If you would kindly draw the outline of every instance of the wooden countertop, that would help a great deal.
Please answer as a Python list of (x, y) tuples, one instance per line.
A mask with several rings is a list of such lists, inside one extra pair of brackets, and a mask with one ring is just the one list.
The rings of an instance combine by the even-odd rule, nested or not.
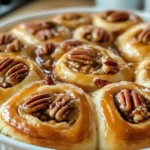
[(30, 14), (34, 12), (34, 13), (37, 12), (45, 10), (48, 10), (58, 8), (64, 8), (69, 7), (67, 8), (76, 7), (83, 7), (94, 6), (94, 0), (36, 0), (34, 1), (29, 3), (24, 6), (17, 9), (11, 12), (3, 17), (0, 18), (0, 21), (3, 22), (9, 20), (11, 18), (16, 18), (17, 16)]

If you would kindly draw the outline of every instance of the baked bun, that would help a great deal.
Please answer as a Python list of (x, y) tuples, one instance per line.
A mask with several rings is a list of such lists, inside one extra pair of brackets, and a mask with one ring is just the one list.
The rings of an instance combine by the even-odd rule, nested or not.
[(112, 32), (116, 35), (118, 35), (122, 33), (130, 27), (138, 23), (142, 22), (142, 19), (138, 16), (130, 12), (125, 11), (113, 10), (105, 10), (107, 11), (103, 11), (99, 13), (93, 14), (93, 24), (96, 26), (101, 27)]
[(138, 25), (137, 25), (131, 28), (117, 38), (116, 42), (115, 42), (117, 46), (118, 50), (123, 58), (127, 61), (129, 62), (133, 62), (134, 63), (139, 62), (145, 58), (145, 57), (150, 56), (150, 24), (148, 23), (143, 23)]
[(0, 54), (0, 105), (4, 102), (19, 90), (28, 84), (33, 82), (36, 81), (43, 79), (43, 74), (40, 68), (32, 61), (28, 59), (23, 59), (25, 58), (15, 56), (12, 54)]
[(104, 29), (100, 27), (98, 27), (91, 25), (84, 25), (86, 26), (82, 26), (78, 28), (74, 31), (74, 35), (73, 37), (78, 40), (84, 43), (89, 44), (97, 45), (102, 46), (107, 48), (108, 47), (112, 45), (114, 38), (111, 32)]
[(110, 84), (99, 90), (93, 93), (93, 98), (97, 108), (98, 132), (98, 137), (99, 149), (108, 149), (115, 150), (119, 149), (124, 150), (128, 149), (129, 150), (135, 150), (145, 148), (149, 148), (150, 133), (148, 132), (150, 128), (150, 94), (150, 90), (148, 89), (145, 90), (145, 87), (136, 84), (131, 82), (119, 82), (121, 83), (116, 83)]
[(145, 59), (136, 67), (135, 73), (136, 71), (135, 78), (135, 82), (146, 87), (150, 88), (150, 57), (149, 57)]
[(14, 53), (14, 55), (17, 55), (25, 57), (34, 57), (34, 50), (35, 48), (33, 46), (29, 45), (27, 45), (20, 40), (16, 37), (10, 33), (4, 32), (2, 33), (0, 33), (0, 53)]
[(108, 83), (121, 81), (123, 80), (132, 81), (133, 77), (133, 73), (132, 71), (122, 59), (118, 56), (114, 54), (110, 51), (101, 47), (97, 46), (86, 45), (82, 45), (77, 47), (76, 47), (71, 50), (62, 56), (56, 64), (53, 72), (56, 79), (57, 80), (62, 82), (66, 82), (74, 84), (82, 88), (87, 92), (91, 92), (103, 86)]
[[(88, 149), (86, 150), (96, 149), (96, 134), (95, 121), (93, 115), (93, 110), (94, 106), (89, 96), (79, 88), (73, 85), (67, 84), (49, 85), (45, 85), (43, 81), (35, 82), (29, 85), (23, 89), (7, 101), (1, 108), (0, 113), (0, 128), (3, 134), (7, 135), (15, 139), (28, 143), (41, 146), (46, 147), (57, 149), (64, 149), (79, 150)], [(12, 118), (14, 119), (7, 119)]]
[(51, 21), (33, 21), (35, 22), (30, 22), (21, 24), (13, 28), (10, 32), (17, 37), (28, 44), (37, 45), (37, 44), (41, 44), (45, 42), (52, 42), (56, 43), (64, 40), (67, 39), (71, 38), (71, 32), (68, 28), (64, 26)]
[(92, 21), (91, 16), (87, 14), (83, 13), (75, 13), (71, 12), (73, 13), (68, 12), (70, 13), (65, 13), (56, 15), (50, 18), (50, 20), (59, 24), (61, 24), (70, 28), (70, 29), (74, 29), (78, 27), (78, 26), (90, 24)]

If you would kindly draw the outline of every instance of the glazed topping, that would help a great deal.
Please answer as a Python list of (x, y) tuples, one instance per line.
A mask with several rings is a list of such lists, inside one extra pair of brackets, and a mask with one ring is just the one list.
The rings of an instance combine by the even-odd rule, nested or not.
[(6, 88), (11, 87), (19, 83), (23, 80), (25, 79), (25, 78), (28, 74), (29, 70), (27, 66), (23, 63), (18, 61), (11, 58), (7, 58), (5, 59), (1, 59), (0, 62), (0, 87)]
[(108, 83), (109, 85), (109, 81), (103, 80), (97, 77), (96, 76), (93, 80), (93, 83), (99, 88), (101, 88), (107, 85)]
[(82, 42), (79, 41), (74, 39), (69, 39), (71, 40), (67, 40), (65, 41), (60, 45), (63, 50), (68, 51), (72, 48), (74, 48), (74, 47), (82, 45)]
[(150, 44), (150, 29), (146, 29), (141, 31), (137, 34), (136, 38), (138, 42), (146, 44)]
[(75, 118), (73, 115), (74, 115), (75, 107), (75, 99), (70, 96), (66, 94), (61, 93), (59, 94), (53, 94), (53, 95), (45, 93), (41, 93), (43, 94), (38, 94), (27, 99), (21, 107), (21, 109), (25, 111), (25, 112), (34, 116), (35, 117), (36, 117), (42, 121), (53, 121), (51, 120), (58, 122), (62, 122), (64, 121), (69, 123), (69, 124), (73, 123)]
[(82, 16), (80, 14), (74, 13), (65, 13), (67, 14), (63, 14), (59, 16), (61, 18), (59, 19), (68, 20), (77, 20), (81, 18)]
[(68, 56), (68, 61), (67, 61), (69, 68), (76, 72), (80, 72), (84, 73), (100, 75), (98, 74), (114, 74), (118, 72), (119, 71), (119, 67), (116, 61), (114, 60), (108, 56), (104, 55), (96, 50), (95, 49), (87, 48), (78, 48), (78, 49), (71, 51)]
[(106, 11), (102, 13), (101, 14), (102, 17), (106, 20), (110, 22), (120, 22), (129, 20), (129, 14), (130, 13), (121, 11), (117, 11), (111, 10), (113, 11)]
[(40, 56), (49, 55), (52, 53), (53, 53), (53, 52), (55, 49), (55, 45), (52, 43), (43, 43), (45, 44), (41, 45), (37, 48), (37, 52)]
[(45, 40), (59, 36), (59, 33), (62, 32), (62, 31), (67, 29), (66, 27), (62, 26), (50, 21), (44, 21), (46, 22), (36, 23), (31, 23), (25, 24), (25, 27), (28, 31), (29, 32), (34, 35), (39, 39), (43, 41)]
[(145, 120), (150, 117), (149, 106), (149, 102), (141, 95), (135, 91), (133, 90), (131, 91), (126, 89), (122, 89), (115, 97), (115, 103), (123, 118), (127, 121), (131, 123), (139, 123)]
[(8, 33), (3, 33), (1, 34), (0, 35), (0, 52), (14, 52), (21, 51), (22, 50), (24, 46), (23, 45), (20, 41), (10, 34)]
[(104, 29), (100, 28), (92, 28), (90, 27), (86, 29), (83, 36), (86, 40), (93, 42), (99, 43), (103, 43), (108, 42), (110, 38), (109, 35)]

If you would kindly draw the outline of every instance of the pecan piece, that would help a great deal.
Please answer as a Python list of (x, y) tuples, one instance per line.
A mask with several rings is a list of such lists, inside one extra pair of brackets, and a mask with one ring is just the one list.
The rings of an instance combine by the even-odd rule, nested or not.
[(68, 57), (69, 60), (82, 63), (85, 64), (91, 65), (96, 63), (96, 60), (95, 62), (94, 57), (96, 57), (96, 51), (95, 51), (88, 49), (77, 49), (79, 50), (72, 51)]
[(12, 42), (15, 38), (14, 36), (13, 36), (8, 33), (3, 33), (1, 34), (0, 35), (0, 46), (8, 44)]
[(52, 52), (53, 54), (53, 52), (55, 49), (55, 45), (52, 43), (44, 43), (44, 44), (38, 47), (37, 50), (38, 54), (41, 56), (46, 55), (50, 55)]
[(150, 112), (148, 110), (147, 106), (146, 101), (141, 95), (134, 91), (135, 90), (130, 91), (126, 89), (122, 90), (115, 96), (115, 101), (116, 105), (121, 113), (121, 114), (124, 118), (126, 120), (129, 122), (134, 123), (139, 123), (144, 120), (148, 118), (149, 116), (150, 118)]
[(52, 96), (51, 98), (50, 94), (44, 93), (40, 94), (38, 94), (34, 96), (33, 96), (28, 99), (23, 103), (22, 108), (25, 112), (29, 114), (33, 114), (39, 111), (44, 110), (48, 108), (50, 103), (52, 102)]
[(108, 11), (104, 12), (101, 14), (103, 18), (107, 20), (108, 21), (112, 22), (116, 22), (127, 21), (129, 18), (129, 13), (121, 11), (115, 11), (111, 10), (113, 11)]
[(28, 67), (24, 64), (20, 62), (13, 60), (15, 59), (9, 58), (5, 58), (7, 59), (3, 59), (0, 63), (0, 86), (5, 88), (15, 85), (19, 83), (27, 76), (29, 71)]
[(59, 122), (62, 121), (68, 121), (69, 117), (68, 119), (68, 116), (74, 107), (75, 106), (75, 102), (70, 96), (62, 94), (61, 94), (57, 96), (56, 100), (55, 100), (50, 104), (49, 113), (50, 118), (52, 118)]
[(49, 75), (45, 75), (44, 82), (45, 85), (50, 85), (54, 84), (54, 82), (51, 76)]
[(93, 29), (85, 31), (85, 32), (83, 37), (89, 41), (98, 42), (96, 43), (101, 43), (109, 41), (109, 35), (104, 29), (100, 28), (93, 28)]
[(146, 29), (138, 33), (137, 38), (136, 36), (137, 41), (145, 44), (150, 44), (150, 29)]
[(93, 83), (99, 88), (101, 88), (107, 85), (108, 83), (109, 85), (109, 81), (104, 80), (100, 79), (97, 77), (96, 76), (93, 80)]
[(101, 62), (102, 60), (102, 69), (104, 73), (117, 73), (119, 71), (119, 67), (117, 62), (111, 58), (107, 56), (105, 57), (106, 56), (102, 57)]

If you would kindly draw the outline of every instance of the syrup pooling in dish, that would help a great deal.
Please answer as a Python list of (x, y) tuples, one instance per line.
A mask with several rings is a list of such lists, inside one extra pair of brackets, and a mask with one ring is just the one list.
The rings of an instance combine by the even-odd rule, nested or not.
[(28, 74), (29, 70), (27, 66), (23, 63), (15, 60), (16, 59), (10, 58), (4, 58), (6, 59), (1, 59), (0, 62), (0, 87), (7, 88), (15, 85), (19, 83), (23, 80), (25, 79), (25, 78)]
[(70, 53), (68, 56), (68, 65), (73, 71), (78, 72), (86, 73), (90, 74), (94, 74), (96, 75), (108, 73), (113, 74), (117, 73), (119, 71), (119, 67), (117, 62), (108, 56), (106, 56), (101, 53), (96, 51), (97, 50), (92, 49), (88, 49), (80, 48), (81, 49), (77, 49), (71, 52)]
[(123, 118), (127, 121), (131, 123), (139, 123), (149, 118), (150, 116), (150, 104), (149, 100), (146, 99), (141, 95), (134, 90), (131, 91), (126, 89), (122, 89), (115, 97), (115, 103)]

